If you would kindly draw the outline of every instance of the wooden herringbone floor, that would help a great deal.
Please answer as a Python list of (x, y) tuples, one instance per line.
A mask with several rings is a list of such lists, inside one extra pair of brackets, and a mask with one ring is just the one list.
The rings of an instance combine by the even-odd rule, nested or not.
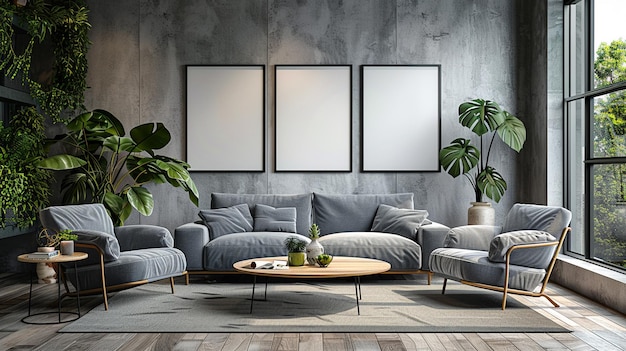
[[(601, 306), (568, 290), (553, 284), (549, 286), (549, 293), (561, 304), (561, 308), (554, 308), (545, 299), (516, 297), (540, 313), (572, 330), (572, 333), (425, 333), (421, 334), (401, 333), (348, 333), (265, 333), (261, 334), (235, 333), (114, 333), (56, 333), (63, 325), (36, 326), (23, 324), (20, 319), (27, 314), (28, 282), (22, 275), (0, 274), (0, 350), (105, 350), (262, 350), (411, 350), (626, 350), (626, 316)], [(34, 292), (37, 304), (46, 304), (54, 308), (56, 293), (55, 286), (36, 284)], [(89, 297), (81, 299), (84, 312), (101, 303), (99, 297)], [(437, 280), (432, 284), (441, 284)]]

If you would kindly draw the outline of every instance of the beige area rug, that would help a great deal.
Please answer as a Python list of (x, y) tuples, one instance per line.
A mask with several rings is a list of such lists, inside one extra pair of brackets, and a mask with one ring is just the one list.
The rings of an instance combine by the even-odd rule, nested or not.
[(441, 294), (441, 283), (435, 282), (429, 286), (420, 281), (367, 279), (362, 281), (362, 298), (360, 302), (360, 315), (357, 315), (354, 283), (350, 280), (269, 281), (267, 300), (263, 300), (265, 284), (258, 280), (252, 314), (250, 312), (251, 282), (224, 282), (214, 283), (198, 282), (187, 285), (176, 285), (176, 294), (171, 294), (169, 285), (156, 283), (145, 285), (117, 293), (109, 301), (110, 311), (105, 311), (103, 305), (98, 306), (76, 321), (62, 328), (61, 332), (287, 332), (565, 332), (569, 331), (510, 297), (505, 311), (500, 310), (501, 294), (449, 282), (446, 294)]

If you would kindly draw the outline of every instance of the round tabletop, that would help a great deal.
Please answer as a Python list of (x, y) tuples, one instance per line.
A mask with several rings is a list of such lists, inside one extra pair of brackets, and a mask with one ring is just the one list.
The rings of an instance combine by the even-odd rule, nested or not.
[(334, 256), (332, 262), (326, 267), (320, 267), (316, 265), (291, 266), (287, 269), (255, 269), (250, 266), (253, 261), (267, 261), (271, 262), (276, 261), (287, 261), (287, 257), (271, 257), (257, 258), (240, 261), (233, 264), (233, 268), (238, 271), (249, 274), (261, 276), (271, 276), (287, 278), (320, 278), (351, 277), (371, 275), (387, 272), (391, 267), (388, 262), (375, 259), (352, 257)]
[(28, 263), (41, 263), (39, 262), (48, 263), (60, 263), (73, 262), (86, 259), (88, 258), (88, 254), (83, 252), (75, 252), (71, 255), (59, 255), (49, 258), (45, 259), (35, 258), (29, 258), (27, 254), (18, 255), (17, 259), (18, 261)]

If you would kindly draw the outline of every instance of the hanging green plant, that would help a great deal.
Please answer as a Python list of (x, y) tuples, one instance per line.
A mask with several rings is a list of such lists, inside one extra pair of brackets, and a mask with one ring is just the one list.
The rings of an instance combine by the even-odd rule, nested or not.
[[(62, 111), (69, 110), (84, 109), (84, 95), (88, 65), (87, 54), (90, 44), (88, 33), (91, 27), (88, 21), (88, 11), (84, 0), (29, 0), (24, 7), (8, 1), (0, 2), (0, 70), (4, 70), (5, 76), (11, 79), (19, 77), (24, 85), (29, 87), (31, 96), (36, 99), (44, 112), (51, 117), (54, 122), (67, 121), (62, 116)], [(35, 76), (31, 70), (33, 51), (36, 45), (43, 43), (48, 38), (54, 46), (54, 64), (50, 75), (44, 78)], [(20, 27), (24, 29), (29, 37), (24, 48), (16, 48), (14, 22)]]
[(49, 185), (51, 177), (49, 171), (37, 167), (38, 162), (46, 156), (44, 126), (44, 117), (32, 107), (19, 110), (10, 121), (8, 127), (3, 127), (0, 123), (0, 229), (10, 224), (22, 228), (28, 228), (36, 223), (39, 210), (47, 206), (50, 195)]

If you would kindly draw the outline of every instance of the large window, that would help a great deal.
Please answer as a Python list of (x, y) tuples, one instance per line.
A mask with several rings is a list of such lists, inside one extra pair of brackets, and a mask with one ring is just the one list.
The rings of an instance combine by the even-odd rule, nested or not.
[(565, 3), (565, 47), (566, 51), (565, 74), (565, 106), (567, 122), (568, 181), (568, 203), (574, 215), (572, 226), (573, 230), (567, 249), (569, 253), (607, 264), (613, 267), (626, 270), (626, 27), (623, 22), (623, 15), (626, 11), (626, 0), (572, 0)]

